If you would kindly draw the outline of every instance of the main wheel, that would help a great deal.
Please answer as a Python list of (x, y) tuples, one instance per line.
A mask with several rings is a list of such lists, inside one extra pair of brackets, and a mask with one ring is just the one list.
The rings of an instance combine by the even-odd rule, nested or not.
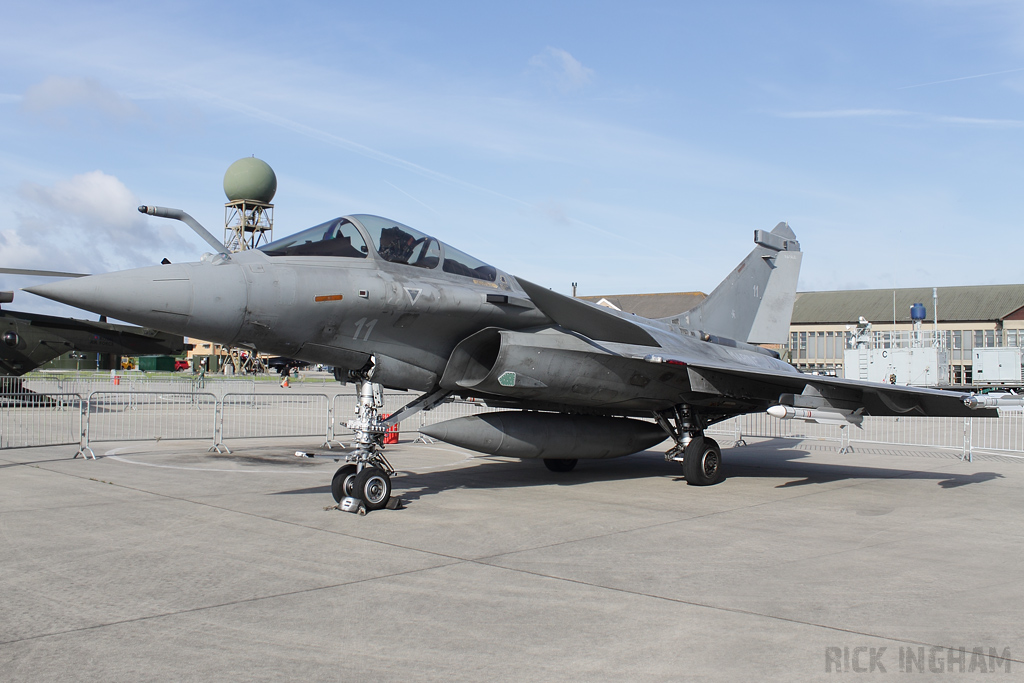
[(354, 478), (352, 486), (355, 492), (353, 495), (361, 497), (367, 510), (376, 510), (384, 508), (388, 503), (392, 488), (390, 479), (384, 471), (376, 467), (364, 467)]
[(557, 459), (545, 458), (543, 461), (545, 466), (552, 472), (568, 472), (574, 469), (578, 462), (578, 459)]
[(685, 449), (683, 468), (685, 477), (689, 485), (702, 486), (712, 485), (720, 481), (722, 472), (722, 458), (720, 446), (712, 439), (701, 436), (692, 439)]
[(355, 464), (346, 464), (339, 468), (333, 476), (331, 489), (334, 500), (339, 503), (346, 497), (354, 495), (352, 486), (357, 467)]

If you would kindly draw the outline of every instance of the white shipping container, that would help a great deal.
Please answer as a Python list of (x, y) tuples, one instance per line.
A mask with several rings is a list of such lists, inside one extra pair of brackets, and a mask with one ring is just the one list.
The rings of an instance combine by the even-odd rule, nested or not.
[(895, 376), (895, 384), (930, 387), (949, 385), (949, 363), (947, 350), (931, 347), (921, 348), (870, 349), (866, 348), (847, 349), (844, 353), (844, 376), (848, 378), (881, 383), (890, 383)]
[(1024, 377), (1024, 365), (1022, 359), (1021, 349), (1017, 347), (1000, 347), (996, 348), (976, 348), (973, 352), (973, 385), (1005, 385), (1020, 386)]

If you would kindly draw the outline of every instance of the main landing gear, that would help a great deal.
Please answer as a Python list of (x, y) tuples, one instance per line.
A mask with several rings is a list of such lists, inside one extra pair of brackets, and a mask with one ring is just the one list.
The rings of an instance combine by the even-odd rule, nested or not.
[(666, 460), (682, 462), (684, 477), (689, 485), (706, 486), (718, 483), (722, 477), (722, 459), (721, 448), (715, 440), (705, 436), (703, 430), (705, 425), (698, 414), (689, 406), (683, 405), (675, 408), (672, 414), (667, 416), (661, 413), (655, 414), (659, 423), (675, 441), (675, 445), (665, 454)]

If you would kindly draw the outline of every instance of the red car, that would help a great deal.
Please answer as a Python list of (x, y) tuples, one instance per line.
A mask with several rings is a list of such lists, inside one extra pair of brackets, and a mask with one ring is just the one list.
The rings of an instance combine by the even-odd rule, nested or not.
[(174, 371), (178, 371), (189, 370), (191, 366), (188, 360), (175, 360)]

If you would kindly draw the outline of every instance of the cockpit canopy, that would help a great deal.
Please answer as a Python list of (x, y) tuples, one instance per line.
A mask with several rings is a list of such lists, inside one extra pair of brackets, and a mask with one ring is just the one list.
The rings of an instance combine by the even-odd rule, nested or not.
[(351, 258), (366, 258), (368, 251), (365, 240), (354, 224), (346, 218), (337, 218), (258, 248), (269, 256), (335, 256)]
[(390, 262), (425, 268), (435, 268), (441, 260), (440, 247), (436, 240), (412, 228), (388, 219), (370, 215), (357, 215), (353, 217), (362, 224), (381, 257)]
[(373, 215), (357, 214), (352, 216), (334, 219), (258, 248), (270, 256), (323, 256), (365, 259), (368, 255), (367, 238), (379, 257), (390, 262), (426, 269), (436, 269), (439, 264), (444, 272), (493, 282), (496, 278), (496, 269), (423, 233), (395, 221)]

